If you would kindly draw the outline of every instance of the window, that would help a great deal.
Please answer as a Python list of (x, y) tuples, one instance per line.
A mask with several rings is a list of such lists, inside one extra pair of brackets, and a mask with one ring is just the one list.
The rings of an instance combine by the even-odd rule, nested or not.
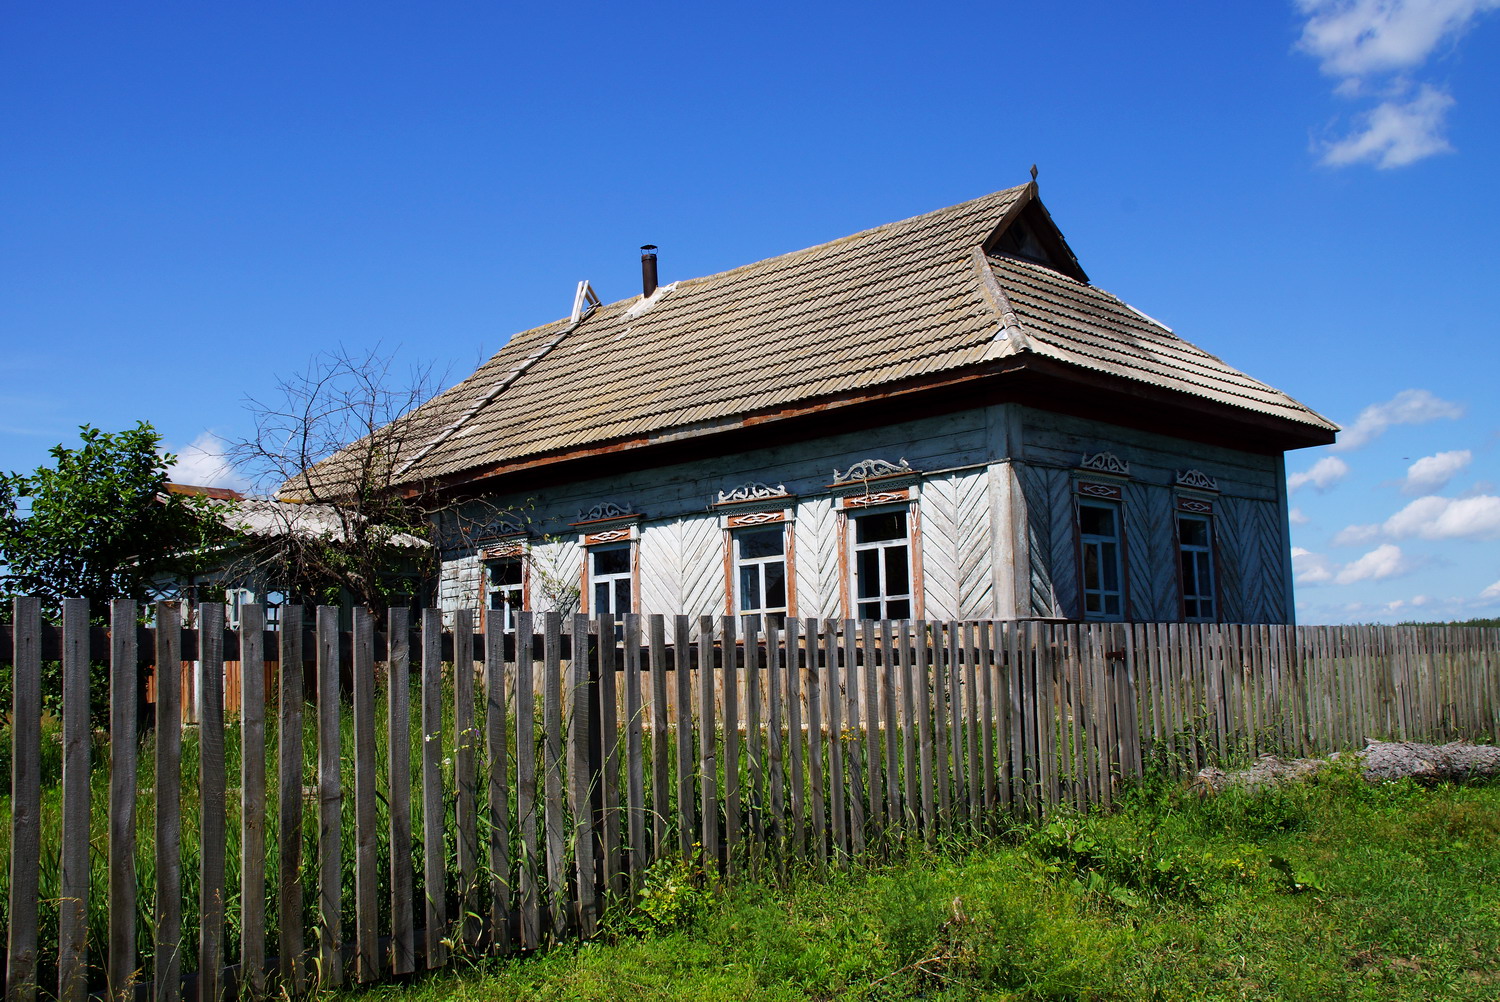
[(856, 613), (860, 619), (906, 619), (912, 616), (913, 598), (907, 511), (897, 510), (854, 516), (854, 574)]
[(736, 613), (762, 615), (767, 625), (783, 626), (787, 610), (786, 533), (783, 525), (777, 524), (769, 527), (737, 530), (732, 532)]
[(590, 547), (588, 556), (592, 603), (589, 612), (594, 615), (609, 613), (619, 616), (632, 612), (632, 550), (629, 544)]
[(1123, 618), (1123, 579), (1121, 553), (1120, 509), (1117, 503), (1082, 500), (1078, 509), (1082, 566), (1083, 613), (1086, 620), (1117, 620)]
[(1216, 618), (1214, 591), (1212, 528), (1210, 519), (1202, 516), (1179, 514), (1177, 518), (1181, 581), (1184, 618), (1190, 621), (1212, 621)]
[(507, 558), (490, 561), (486, 565), (487, 591), (487, 609), (498, 612), (505, 631), (514, 631), (516, 624), (516, 615), (525, 608), (523, 566), (520, 558)]

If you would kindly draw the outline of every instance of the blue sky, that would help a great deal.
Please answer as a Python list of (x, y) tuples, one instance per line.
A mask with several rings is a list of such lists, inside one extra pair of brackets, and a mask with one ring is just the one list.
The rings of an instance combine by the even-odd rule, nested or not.
[(1494, 295), (1500, 211), (1500, 0), (1289, 0), (1285, 3), (859, 4), (660, 5), (334, 4), (291, 4), (10, 4), (0, 20), (0, 469), (32, 469), (84, 422), (112, 430), (149, 419), (184, 457), (183, 480), (214, 477), (213, 442), (247, 434), (246, 396), (263, 396), (320, 350), (385, 346), (403, 365), (432, 363), (456, 381), (513, 333), (568, 313), (577, 280), (587, 278), (607, 301), (638, 291), (638, 245), (660, 244), (663, 281), (707, 274), (1018, 184), (1037, 162), (1043, 198), (1096, 283), (1353, 430), (1338, 447), (1290, 454), (1301, 621), (1338, 622), (1500, 614), (1500, 422)]

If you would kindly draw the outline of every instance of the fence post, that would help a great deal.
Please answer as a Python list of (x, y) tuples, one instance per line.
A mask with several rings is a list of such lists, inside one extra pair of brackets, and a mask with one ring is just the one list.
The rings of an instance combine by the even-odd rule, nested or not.
[(41, 633), (40, 601), (34, 597), (16, 597), (13, 604), (12, 705), (12, 757), (9, 927), (7, 937), (6, 997), (13, 1002), (31, 1002), (37, 995), (37, 973), (40, 846), (40, 659)]

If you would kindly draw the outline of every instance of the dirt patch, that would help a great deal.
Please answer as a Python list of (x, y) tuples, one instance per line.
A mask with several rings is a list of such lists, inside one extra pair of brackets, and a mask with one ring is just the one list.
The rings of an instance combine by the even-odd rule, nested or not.
[[(1370, 741), (1362, 751), (1356, 753), (1365, 779), (1373, 783), (1410, 777), (1422, 782), (1464, 781), (1500, 776), (1500, 747), (1459, 742), (1437, 745), (1403, 742)], [(1195, 785), (1213, 793), (1230, 786), (1258, 787), (1306, 778), (1349, 753), (1336, 753), (1325, 759), (1283, 759), (1273, 755), (1262, 756), (1249, 769), (1226, 771), (1213, 767), (1205, 768), (1197, 774)]]

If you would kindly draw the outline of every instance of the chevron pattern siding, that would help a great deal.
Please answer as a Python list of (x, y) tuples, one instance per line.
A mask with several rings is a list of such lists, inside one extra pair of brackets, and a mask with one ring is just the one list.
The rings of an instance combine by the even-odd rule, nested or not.
[(676, 521), (662, 524), (649, 524), (643, 527), (639, 548), (641, 601), (640, 606), (643, 613), (671, 615), (680, 614), (681, 544), (681, 525)]
[(993, 577), (989, 563), (990, 518), (987, 471), (982, 469), (961, 472), (924, 481), (921, 488), (920, 505), (922, 539), (922, 565), (925, 588), (925, 610), (928, 618), (984, 618), (993, 615)]
[(1125, 487), (1124, 513), (1130, 595), (1130, 618), (1144, 621), (1175, 620), (1179, 614), (1177, 564), (1171, 491), (1131, 481)]
[(1282, 535), (1279, 506), (1269, 502), (1235, 498), (1229, 500), (1239, 532), (1238, 549), (1240, 564), (1241, 619), (1236, 621), (1252, 623), (1285, 622), (1287, 614), (1284, 599), (1283, 565), (1281, 555)]
[(530, 596), (533, 610), (539, 611), (558, 611), (565, 614), (578, 610), (582, 565), (582, 549), (574, 539), (551, 539), (536, 545), (531, 550)]
[(715, 515), (684, 518), (680, 523), (680, 608), (682, 613), (692, 616), (724, 614), (723, 532)]
[(1030, 551), (1033, 616), (1076, 616), (1080, 605), (1076, 551), (1073, 527), (1074, 514), (1070, 475), (1066, 470), (1017, 464), (1020, 482), (1026, 497)]
[(839, 554), (837, 545), (836, 516), (831, 499), (806, 500), (800, 504), (795, 529), (795, 554), (798, 616), (839, 617)]
[(1244, 521), (1247, 513), (1243, 502), (1238, 498), (1221, 497), (1216, 504), (1215, 530), (1217, 537), (1216, 555), (1219, 592), (1221, 604), (1220, 621), (1235, 623), (1244, 622), (1247, 613), (1244, 590), (1246, 565), (1245, 556), (1248, 532)]

